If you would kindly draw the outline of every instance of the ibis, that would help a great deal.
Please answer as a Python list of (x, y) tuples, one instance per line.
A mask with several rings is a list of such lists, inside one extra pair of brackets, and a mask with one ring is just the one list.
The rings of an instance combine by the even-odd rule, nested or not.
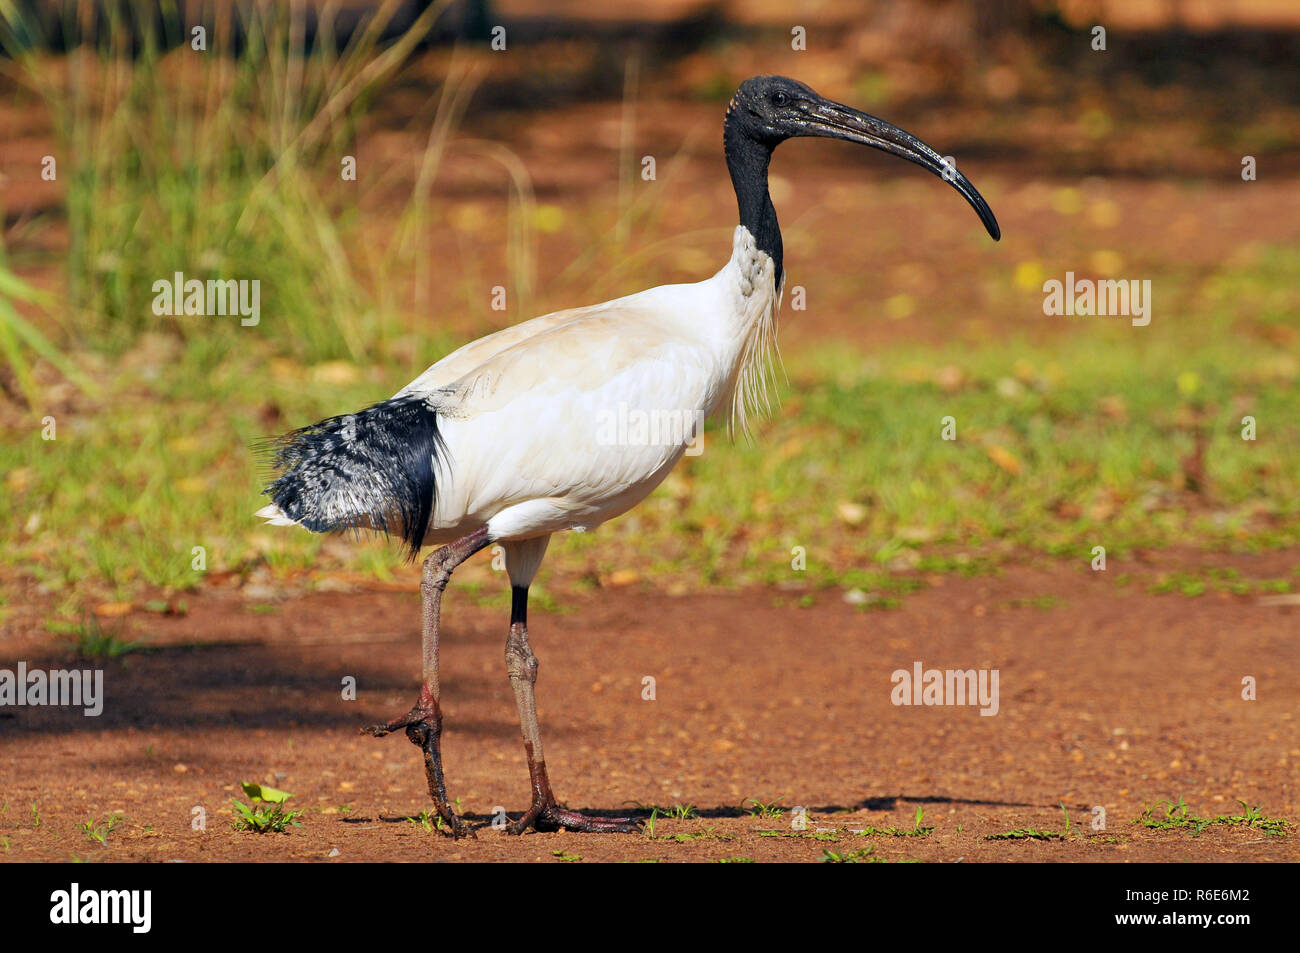
[[(298, 429), (269, 441), (269, 503), (256, 513), (273, 525), (297, 525), (314, 532), (367, 530), (400, 537), (413, 561), (423, 547), (438, 546), (422, 563), (422, 679), (417, 701), (407, 714), (362, 730), (379, 737), (400, 730), (423, 751), (429, 793), (436, 811), (456, 837), (473, 831), (450, 807), (441, 759), (440, 614), (442, 596), (456, 567), (483, 548), (500, 543), (513, 593), (505, 648), (506, 669), (517, 707), (531, 781), (531, 804), (507, 829), (633, 832), (639, 823), (631, 818), (580, 814), (563, 806), (551, 791), (534, 693), (539, 670), (527, 626), (528, 592), (555, 532), (591, 530), (637, 505), (662, 481), (697, 437), (697, 421), (729, 417), (734, 428), (765, 408), (784, 277), (782, 239), (768, 187), (769, 162), (776, 146), (791, 137), (830, 137), (879, 149), (920, 165), (948, 182), (971, 204), (994, 241), (1001, 233), (990, 206), (956, 166), (915, 136), (881, 119), (822, 97), (802, 82), (779, 76), (756, 76), (741, 83), (725, 111), (723, 149), (740, 212), (729, 259), (715, 275), (696, 283), (666, 285), (595, 305), (547, 314), (480, 338), (447, 355), (386, 401)], [(609, 426), (613, 419), (636, 420), (639, 426)]]

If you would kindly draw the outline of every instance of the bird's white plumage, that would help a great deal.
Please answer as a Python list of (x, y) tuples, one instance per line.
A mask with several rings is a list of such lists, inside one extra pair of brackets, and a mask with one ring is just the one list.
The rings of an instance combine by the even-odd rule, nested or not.
[[(542, 537), (561, 530), (591, 528), (633, 507), (654, 489), (682, 456), (691, 437), (669, 441), (663, 433), (647, 440), (623, 432), (611, 441), (610, 420), (636, 412), (698, 421), (730, 409), (733, 423), (743, 425), (747, 413), (765, 406), (767, 375), (779, 301), (774, 265), (743, 226), (736, 228), (731, 259), (715, 276), (697, 283), (662, 286), (602, 304), (545, 315), (473, 341), (431, 366), (397, 396), (425, 396), (436, 410), (445, 451), (437, 460), (435, 506), (425, 544), (448, 542), (486, 524), (492, 537), (505, 542)], [(274, 524), (292, 523), (273, 504), (258, 512)]]

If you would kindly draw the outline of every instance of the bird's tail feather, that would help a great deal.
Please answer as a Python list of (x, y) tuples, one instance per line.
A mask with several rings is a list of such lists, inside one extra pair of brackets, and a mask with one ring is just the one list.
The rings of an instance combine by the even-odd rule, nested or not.
[(271, 467), (272, 479), (263, 492), (273, 503), (259, 512), (275, 523), (295, 522), (314, 532), (369, 529), (402, 536), (413, 560), (417, 556), (433, 512), (435, 496), (435, 461), (445, 454), (435, 411), (424, 398), (406, 396), (383, 401), (354, 414), (334, 417), (272, 439), (261, 448)]

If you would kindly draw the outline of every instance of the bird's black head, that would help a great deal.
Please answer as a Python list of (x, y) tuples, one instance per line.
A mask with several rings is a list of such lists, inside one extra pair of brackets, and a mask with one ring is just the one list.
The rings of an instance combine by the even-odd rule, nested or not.
[(799, 121), (804, 114), (800, 106), (821, 100), (821, 96), (804, 84), (784, 76), (762, 75), (745, 80), (737, 90), (728, 107), (725, 130), (727, 135), (743, 136), (772, 148), (789, 138), (808, 134), (799, 131)]
[(768, 160), (774, 147), (789, 138), (814, 136), (841, 139), (886, 151), (924, 167), (953, 185), (977, 212), (990, 235), (996, 240), (1001, 237), (998, 223), (987, 203), (966, 177), (929, 146), (911, 134), (883, 120), (822, 97), (804, 83), (782, 76), (764, 75), (750, 78), (741, 84), (728, 107), (724, 130), (724, 141), (734, 182), (740, 195), (743, 180), (750, 180), (760, 171), (765, 181)]

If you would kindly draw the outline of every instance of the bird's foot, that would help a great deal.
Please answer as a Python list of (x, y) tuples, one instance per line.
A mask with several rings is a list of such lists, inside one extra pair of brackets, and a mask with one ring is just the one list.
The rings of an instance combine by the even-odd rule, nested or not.
[(408, 725), (405, 730), (408, 739), (421, 748), (424, 754), (429, 793), (436, 813), (455, 840), (467, 836), (477, 839), (475, 831), (463, 818), (452, 811), (448, 802), (438, 743), (440, 732), (440, 720), (436, 726), (419, 723)]
[(476, 830), (463, 818), (452, 811), (449, 806), (444, 803), (443, 805), (435, 805), (434, 813), (439, 819), (437, 830), (447, 834), (455, 840), (467, 837), (477, 840)]
[(507, 825), (507, 832), (520, 835), (530, 827), (540, 832), (552, 832), (560, 830), (589, 833), (640, 833), (643, 823), (637, 819), (622, 817), (591, 817), (559, 806), (552, 801), (542, 802), (535, 801), (527, 813), (517, 821)]
[(408, 736), (415, 744), (423, 746), (423, 739), (418, 740), (412, 733), (413, 728), (425, 731), (441, 732), (441, 714), (435, 707), (422, 705), (418, 703), (409, 712), (389, 722), (363, 727), (361, 733), (382, 737), (400, 729), (405, 729)]
[(448, 803), (440, 756), (441, 713), (436, 702), (422, 693), (420, 700), (408, 713), (388, 722), (361, 728), (361, 732), (379, 738), (403, 728), (409, 740), (423, 751), (429, 791), (436, 815), (441, 819), (440, 830), (445, 827), (452, 837), (458, 839), (465, 836), (476, 837), (475, 832), (464, 819), (452, 811)]

